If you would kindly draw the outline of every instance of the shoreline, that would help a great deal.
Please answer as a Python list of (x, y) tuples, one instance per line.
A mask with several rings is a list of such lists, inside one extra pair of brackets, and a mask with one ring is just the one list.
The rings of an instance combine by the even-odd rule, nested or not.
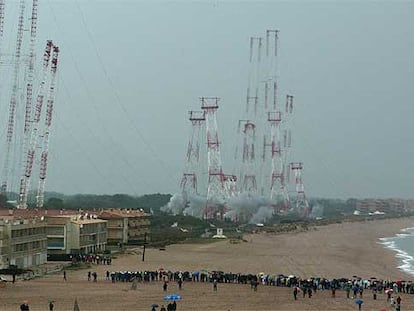
[[(60, 273), (13, 284), (9, 283), (0, 291), (2, 310), (17, 310), (22, 300), (29, 300), (32, 310), (45, 310), (49, 301), (54, 299), (57, 310), (70, 310), (76, 298), (81, 310), (149, 310), (149, 306), (153, 303), (161, 304), (166, 293), (162, 290), (162, 282), (139, 283), (137, 291), (131, 290), (131, 282), (118, 282), (114, 284), (105, 278), (106, 271), (151, 271), (161, 269), (176, 271), (197, 271), (201, 269), (240, 273), (292, 274), (299, 277), (352, 278), (355, 274), (365, 280), (374, 277), (385, 280), (414, 280), (414, 276), (406, 273), (398, 269), (399, 261), (394, 251), (381, 245), (379, 239), (393, 237), (405, 228), (413, 227), (414, 217), (408, 218), (388, 219), (360, 222), (351, 222), (337, 223), (319, 227), (310, 227), (308, 231), (282, 234), (270, 234), (262, 233), (246, 235), (244, 242), (233, 244), (228, 240), (205, 244), (178, 244), (167, 246), (165, 250), (147, 248), (144, 263), (139, 249), (119, 256), (112, 261), (112, 265), (92, 265), (90, 269), (67, 270), (67, 282)], [(170, 282), (167, 294), (178, 293), (183, 296), (178, 308), (180, 311), (199, 310), (257, 310), (257, 306), (261, 305), (261, 310), (355, 310), (355, 302), (351, 299), (347, 300), (344, 291), (339, 291), (336, 298), (332, 298), (329, 291), (319, 291), (310, 299), (293, 300), (291, 290), (287, 288), (261, 285), (257, 292), (252, 291), (249, 285), (235, 284), (219, 284), (217, 293), (213, 291), (210, 283), (185, 282), (180, 292), (176, 283)], [(379, 310), (389, 305), (384, 294), (379, 295), (375, 302), (368, 291), (364, 301), (364, 310)], [(403, 310), (414, 310), (413, 295), (403, 294)], [(87, 271), (96, 271), (98, 275), (98, 282), (87, 282)]]
[(411, 255), (401, 247), (396, 244), (399, 239), (411, 238), (412, 240), (414, 236), (414, 227), (408, 227), (402, 229), (397, 233), (393, 236), (381, 238), (379, 244), (383, 246), (386, 249), (388, 249), (394, 252), (395, 256), (400, 263), (397, 268), (401, 270), (414, 277), (414, 255)]

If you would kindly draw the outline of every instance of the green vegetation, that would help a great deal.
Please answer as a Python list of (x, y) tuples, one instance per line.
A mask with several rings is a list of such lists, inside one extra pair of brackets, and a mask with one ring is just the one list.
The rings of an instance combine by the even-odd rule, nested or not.
[(106, 195), (88, 195), (84, 194), (70, 195), (56, 195), (56, 193), (51, 194), (47, 193), (45, 197), (46, 199), (45, 208), (54, 209), (72, 209), (93, 210), (114, 208), (135, 209), (142, 209), (149, 213), (152, 211), (157, 214), (160, 208), (169, 202), (171, 195), (167, 194), (157, 194), (145, 195), (138, 197), (136, 197), (124, 194)]

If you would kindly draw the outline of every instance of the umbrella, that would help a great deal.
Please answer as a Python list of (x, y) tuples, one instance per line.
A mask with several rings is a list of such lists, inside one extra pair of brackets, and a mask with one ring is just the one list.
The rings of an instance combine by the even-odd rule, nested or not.
[(378, 278), (375, 277), (371, 277), (370, 279), (374, 280)]
[(177, 294), (170, 294), (172, 295), (168, 295), (163, 298), (165, 300), (180, 300), (181, 298), (181, 296)]
[(359, 305), (363, 304), (363, 301), (361, 299), (357, 299), (356, 301), (355, 299), (355, 303)]
[(158, 308), (159, 307), (158, 304), (152, 304), (151, 307), (154, 308)]
[(393, 291), (393, 289), (389, 288), (385, 290), (385, 292), (386, 294), (394, 292)]

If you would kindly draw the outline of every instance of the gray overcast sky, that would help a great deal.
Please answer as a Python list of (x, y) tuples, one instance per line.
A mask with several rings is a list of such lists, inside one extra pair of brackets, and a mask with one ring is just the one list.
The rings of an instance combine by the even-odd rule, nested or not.
[[(264, 36), (266, 29), (280, 29), (280, 81), (282, 93), (294, 93), (296, 106), (293, 133), (293, 158), (305, 164), (303, 176), (308, 196), (341, 197), (394, 197), (413, 198), (414, 173), (413, 115), (414, 35), (414, 2), (325, 1), (318, 2), (306, 1), (279, 2), (275, 1), (176, 1), (136, 1), (47, 0), (39, 2), (38, 58), (40, 59), (45, 40), (51, 38), (61, 47), (59, 80), (46, 189), (67, 193), (127, 194), (177, 193), (183, 169), (189, 133), (188, 110), (198, 110), (198, 96), (220, 96), (221, 104), (218, 114), (219, 133), (222, 141), (223, 167), (228, 171), (234, 166), (232, 162), (235, 130), (244, 105), (248, 73), (249, 36)], [(6, 42), (3, 48), (14, 47), (14, 42)], [(7, 100), (0, 108), (7, 112)]]

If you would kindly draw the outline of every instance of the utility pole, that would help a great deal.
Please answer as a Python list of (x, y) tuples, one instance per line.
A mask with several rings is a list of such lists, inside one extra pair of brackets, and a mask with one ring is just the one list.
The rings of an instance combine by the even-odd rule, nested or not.
[(144, 242), (142, 256), (142, 260), (144, 263), (145, 259), (145, 253), (147, 241), (147, 232), (145, 232), (144, 235)]

